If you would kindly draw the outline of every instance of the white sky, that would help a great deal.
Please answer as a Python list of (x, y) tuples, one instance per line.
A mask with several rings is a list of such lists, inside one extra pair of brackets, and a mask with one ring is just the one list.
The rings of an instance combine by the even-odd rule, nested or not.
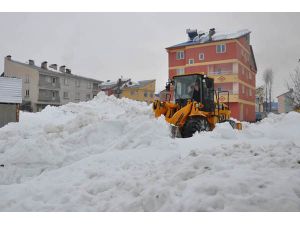
[(168, 67), (166, 47), (182, 42), (187, 41), (186, 28), (195, 28), (206, 31), (213, 27), (220, 31), (235, 31), (246, 28), (252, 31), (251, 39), (258, 68), (257, 84), (261, 84), (262, 71), (266, 68), (272, 68), (275, 74), (274, 97), (287, 90), (285, 83), (293, 69), (297, 66), (300, 55), (299, 25), (300, 13), (0, 13), (1, 40), (0, 45), (0, 55), (2, 59), (0, 66), (0, 71), (3, 71), (3, 58), (10, 53), (13, 59), (24, 62), (34, 59), (37, 64), (45, 60), (49, 63), (65, 64), (72, 69), (72, 73), (101, 80), (114, 80), (121, 76), (130, 77), (134, 80), (157, 79), (157, 90), (162, 89), (168, 77)]

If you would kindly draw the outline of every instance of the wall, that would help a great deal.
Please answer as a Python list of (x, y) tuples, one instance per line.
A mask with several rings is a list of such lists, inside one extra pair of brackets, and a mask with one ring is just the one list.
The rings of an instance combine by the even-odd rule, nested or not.
[[(124, 88), (122, 91), (122, 92), (121, 96), (124, 97), (135, 100), (140, 101), (144, 101), (148, 103), (149, 104), (153, 102), (154, 101), (155, 87), (155, 81), (141, 87), (137, 87), (137, 88), (132, 87)], [(147, 92), (147, 96), (144, 96), (144, 93)]]
[[(4, 63), (4, 72), (6, 76), (21, 78), (22, 80), (22, 85), (23, 89), (22, 92), (22, 97), (23, 101), (29, 101), (31, 102), (31, 106), (33, 109), (33, 111), (36, 111), (36, 105), (33, 103), (37, 102), (38, 98), (38, 92), (39, 74), (37, 70), (23, 65), (5, 58)], [(28, 97), (25, 96), (26, 90), (29, 90), (30, 96)], [(29, 80), (26, 79), (28, 76)]]
[(0, 103), (0, 128), (11, 122), (17, 122), (17, 116), (16, 118), (17, 109), (17, 105), (15, 104), (6, 104)]

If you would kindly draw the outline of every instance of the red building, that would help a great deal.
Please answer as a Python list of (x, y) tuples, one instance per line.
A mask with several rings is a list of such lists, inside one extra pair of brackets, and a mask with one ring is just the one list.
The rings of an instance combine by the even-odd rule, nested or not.
[[(229, 100), (232, 117), (242, 121), (255, 121), (255, 95), (256, 77), (257, 69), (254, 55), (250, 41), (250, 30), (244, 30), (231, 34), (219, 34), (213, 29), (206, 33), (198, 34), (197, 30), (193, 30), (187, 29), (189, 41), (166, 48), (168, 53), (169, 65), (169, 76), (170, 80), (174, 75), (197, 73), (204, 73), (213, 78), (215, 82), (215, 90), (221, 90), (230, 91)], [(220, 101), (227, 102), (227, 95), (220, 96)]]

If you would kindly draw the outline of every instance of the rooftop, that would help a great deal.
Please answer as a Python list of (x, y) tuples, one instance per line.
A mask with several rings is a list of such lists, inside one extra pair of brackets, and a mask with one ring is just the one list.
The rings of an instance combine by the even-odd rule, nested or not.
[(67, 75), (80, 78), (83, 79), (85, 79), (97, 82), (102, 82), (102, 81), (91, 78), (78, 75), (70, 73), (65, 72), (61, 72), (58, 68), (58, 70), (56, 70), (48, 66), (47, 69), (45, 69), (34, 64), (25, 63), (14, 60), (11, 59), (11, 56), (7, 56), (6, 58), (7, 60), (30, 68), (35, 69), (41, 72), (52, 73), (56, 75), (63, 76)]
[(251, 31), (247, 29), (240, 30), (236, 32), (232, 33), (222, 33), (217, 31), (216, 32), (214, 28), (209, 31), (210, 32), (205, 32), (194, 30), (189, 29), (188, 28), (187, 33), (189, 37), (189, 40), (185, 42), (168, 47), (167, 49), (172, 48), (187, 46), (194, 45), (211, 42), (226, 40), (236, 39), (251, 33)]

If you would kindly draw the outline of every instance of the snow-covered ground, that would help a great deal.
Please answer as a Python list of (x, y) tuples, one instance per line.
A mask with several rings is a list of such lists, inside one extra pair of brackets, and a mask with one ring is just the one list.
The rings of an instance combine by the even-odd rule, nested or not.
[(153, 117), (151, 107), (145, 104), (125, 99), (117, 99), (100, 94), (90, 102), (72, 103), (59, 107), (48, 107), (40, 113), (21, 113), (20, 123), (12, 123), (0, 129), (0, 164), (5, 164), (0, 169), (0, 211), (300, 211), (300, 114), (294, 112), (283, 115), (273, 115), (257, 124), (243, 124), (243, 131), (232, 130), (229, 124), (219, 125), (214, 131), (197, 134), (188, 139), (170, 139), (168, 127), (163, 118), (157, 120)]

